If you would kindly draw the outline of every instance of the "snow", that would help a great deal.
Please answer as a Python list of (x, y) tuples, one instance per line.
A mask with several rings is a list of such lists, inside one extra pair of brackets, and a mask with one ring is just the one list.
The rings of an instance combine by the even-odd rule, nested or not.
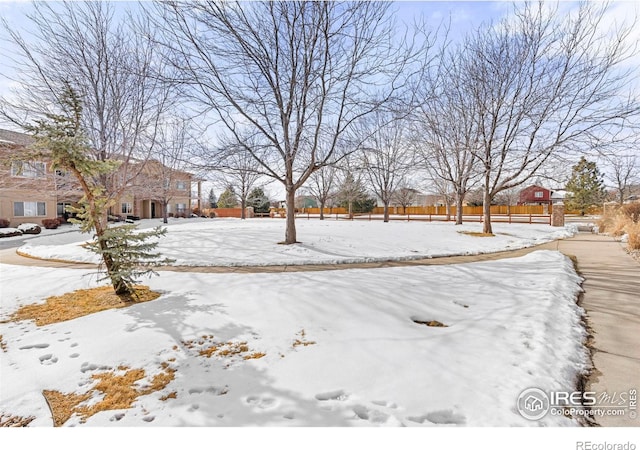
[[(88, 236), (79, 234), (79, 229), (78, 225), (66, 224), (54, 229), (47, 229), (41, 226), (41, 233), (37, 235), (28, 235), (28, 234), (3, 238), (3, 242), (12, 241), (24, 241), (38, 238), (40, 242), (55, 242), (57, 243), (61, 242), (59, 235), (71, 233), (73, 241), (78, 240), (81, 235), (83, 240)], [(48, 238), (54, 236), (58, 237), (53, 241)], [(1, 229), (0, 227), (0, 233), (8, 228)], [(31, 225), (37, 225), (36, 223)]]
[[(556, 251), (535, 251), (523, 257), (471, 264), (290, 273), (220, 274), (162, 272), (144, 283), (164, 294), (155, 301), (40, 327), (29, 321), (0, 323), (0, 333), (7, 350), (0, 357), (0, 412), (37, 417), (30, 426), (51, 426), (51, 416), (42, 395), (43, 389), (85, 393), (93, 383), (90, 375), (123, 365), (156, 374), (164, 361), (176, 369), (176, 377), (164, 390), (140, 397), (130, 409), (100, 412), (83, 423), (74, 415), (65, 426), (351, 426), (504, 426), (577, 425), (572, 419), (549, 415), (537, 422), (527, 421), (515, 411), (516, 398), (525, 388), (536, 387), (546, 390), (574, 390), (577, 376), (588, 368), (588, 354), (582, 343), (586, 335), (581, 320), (583, 312), (576, 304), (581, 282), (570, 260)], [(0, 321), (23, 305), (42, 302), (48, 296), (96, 285), (96, 275), (84, 270), (20, 267), (0, 264), (2, 287)], [(205, 358), (184, 343), (206, 335), (217, 341), (246, 342), (251, 350), (266, 353), (261, 359), (217, 357)], [(438, 320), (448, 327), (427, 327), (411, 320)], [(240, 225), (216, 221), (212, 225), (226, 231)], [(178, 398), (162, 401), (159, 397), (175, 391)], [(302, 238), (312, 240), (312, 234), (302, 226)], [(212, 230), (208, 223), (197, 239)], [(296, 340), (314, 344), (293, 346)], [(357, 230), (354, 223), (343, 230)], [(442, 233), (439, 226), (429, 233)]]
[(10, 237), (15, 237), (11, 235), (13, 235), (17, 233), (19, 233), (20, 237), (22, 235), (22, 231), (20, 229), (7, 227), (8, 228), (0, 228), (0, 237), (4, 236), (5, 235), (9, 235), (9, 237), (5, 239), (10, 239)]
[[(488, 253), (529, 247), (575, 234), (577, 227), (571, 225), (560, 228), (539, 224), (493, 224), (495, 237), (479, 237), (463, 234), (462, 231), (480, 232), (483, 226), (477, 222), (456, 227), (453, 223), (397, 222), (385, 223), (377, 221), (298, 220), (296, 224), (299, 244), (285, 246), (277, 244), (284, 238), (284, 221), (276, 219), (187, 219), (173, 221), (167, 226), (168, 234), (160, 240), (158, 248), (163, 256), (175, 260), (174, 266), (236, 266), (326, 264), (421, 259), (442, 256)], [(32, 240), (19, 248), (19, 252), (39, 258), (98, 263), (99, 258), (81, 245), (88, 239), (86, 234), (65, 235), (65, 241), (50, 240)], [(161, 221), (143, 221), (141, 228), (159, 225)]]

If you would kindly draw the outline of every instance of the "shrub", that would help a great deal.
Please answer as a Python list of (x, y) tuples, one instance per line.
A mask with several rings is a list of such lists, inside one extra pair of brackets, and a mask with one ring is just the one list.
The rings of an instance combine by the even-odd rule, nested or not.
[(39, 225), (32, 223), (25, 223), (20, 225), (19, 224), (18, 229), (24, 234), (40, 234), (41, 232), (41, 228)]
[(610, 225), (606, 232), (612, 236), (617, 237), (621, 236), (625, 234), (625, 229), (628, 224), (629, 220), (627, 217), (621, 214), (617, 214), (610, 223)]
[(598, 233), (607, 233), (610, 227), (611, 227), (612, 221), (611, 217), (607, 216), (603, 216), (603, 217), (599, 219), (596, 223), (598, 228)]
[(628, 225), (626, 230), (628, 235), (628, 240), (627, 245), (629, 250), (632, 251), (636, 250), (640, 250), (640, 223), (632, 223)]
[(632, 203), (624, 205), (621, 209), (622, 214), (628, 218), (635, 223), (639, 223), (640, 219), (640, 202), (635, 202), (637, 203)]
[(58, 219), (43, 219), (42, 222), (43, 226), (47, 229), (57, 229), (59, 225), (59, 223)]
[(8, 228), (10, 224), (9, 220), (4, 219), (0, 219), (0, 228)]
[(0, 238), (8, 237), (19, 236), (23, 234), (19, 229), (13, 228), (8, 228), (8, 227), (0, 230)]

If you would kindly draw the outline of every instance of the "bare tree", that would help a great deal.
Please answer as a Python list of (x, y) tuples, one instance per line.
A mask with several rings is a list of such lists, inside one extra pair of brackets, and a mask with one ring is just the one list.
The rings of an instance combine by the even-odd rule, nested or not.
[(395, 191), (392, 197), (392, 202), (397, 205), (400, 205), (403, 209), (403, 214), (406, 214), (406, 208), (412, 205), (416, 200), (418, 195), (418, 191), (414, 188), (410, 187), (406, 182), (401, 182), (399, 188), (395, 190)]
[[(68, 84), (80, 97), (83, 105), (80, 126), (85, 132), (93, 158), (97, 161), (117, 160), (121, 163), (117, 172), (100, 174), (100, 182), (112, 205), (144, 166), (138, 162), (147, 158), (155, 142), (155, 131), (162, 114), (170, 105), (170, 90), (159, 81), (158, 72), (162, 70), (150, 29), (141, 22), (140, 28), (134, 30), (125, 19), (115, 15), (113, 5), (105, 2), (70, 2), (58, 3), (36, 2), (27, 18), (35, 31), (26, 38), (10, 24), (2, 22), (17, 52), (3, 55), (6, 66), (13, 66), (18, 76), (13, 80), (17, 86), (11, 97), (0, 99), (0, 116), (25, 129), (36, 120), (44, 118), (59, 111), (62, 103), (61, 93)], [(106, 226), (106, 214), (103, 220)]]
[(631, 27), (620, 27), (612, 32), (602, 21), (608, 6), (591, 3), (581, 4), (577, 11), (561, 16), (541, 3), (517, 6), (512, 17), (498, 24), (483, 28), (466, 40), (460, 61), (464, 93), (472, 100), (480, 139), (474, 153), (482, 173), (484, 218), (483, 232), (492, 233), (490, 206), (497, 193), (522, 184), (535, 175), (554, 153), (592, 145), (599, 133), (611, 125), (636, 116), (639, 111), (637, 99), (624, 96), (624, 91), (631, 72), (620, 67), (631, 54), (628, 44)]
[(297, 242), (294, 211), (296, 191), (301, 188), (314, 171), (336, 160), (340, 144), (353, 122), (371, 113), (394, 94), (401, 85), (400, 79), (408, 62), (406, 55), (390, 37), (394, 31), (388, 12), (391, 4), (380, 2), (354, 2), (348, 3), (307, 1), (231, 2), (204, 2), (166, 1), (157, 10), (163, 17), (162, 27), (166, 35), (164, 43), (178, 73), (177, 80), (184, 88), (183, 95), (205, 112), (213, 112), (229, 134), (241, 144), (248, 138), (262, 145), (242, 145), (244, 149), (259, 162), (264, 173), (282, 184), (286, 193), (287, 213), (285, 244)]
[(363, 134), (362, 143), (363, 149), (361, 153), (362, 167), (372, 189), (384, 206), (384, 222), (389, 222), (389, 206), (396, 190), (408, 172), (412, 168), (413, 158), (407, 142), (405, 118), (394, 113), (378, 110), (364, 120), (358, 131)]
[(337, 175), (337, 168), (333, 165), (327, 165), (316, 171), (310, 176), (309, 181), (305, 187), (309, 194), (317, 200), (320, 208), (320, 220), (324, 220), (324, 208), (331, 204), (331, 199), (336, 195)]
[(247, 199), (253, 188), (258, 187), (263, 175), (260, 164), (249, 152), (244, 151), (240, 145), (234, 145), (232, 144), (219, 151), (219, 155), (223, 155), (223, 162), (219, 162), (216, 169), (220, 175), (220, 183), (226, 187), (232, 186), (240, 201), (241, 211), (241, 220), (246, 218)]
[(162, 215), (164, 224), (168, 223), (169, 205), (172, 199), (179, 196), (185, 197), (184, 190), (188, 187), (191, 175), (186, 172), (188, 153), (195, 144), (190, 122), (186, 119), (177, 117), (162, 121), (156, 131), (156, 143), (149, 159), (143, 162), (142, 174), (130, 183), (131, 190), (137, 194), (141, 194), (146, 198), (159, 199), (162, 205)]
[(636, 184), (640, 183), (640, 157), (638, 151), (640, 132), (629, 124), (623, 124), (623, 126), (612, 128), (607, 139), (600, 139), (597, 148), (597, 152), (599, 156), (603, 161), (602, 166), (606, 167), (606, 177), (612, 182), (612, 186), (615, 190), (616, 198), (617, 202), (622, 205), (627, 197), (631, 194), (632, 187)]
[(344, 162), (342, 169), (339, 174), (338, 185), (338, 189), (336, 193), (336, 200), (340, 203), (346, 204), (349, 218), (353, 218), (353, 203), (359, 201), (366, 199), (367, 195), (366, 187), (363, 181), (362, 171), (356, 168), (350, 163), (350, 159), (347, 158)]
[(434, 67), (427, 66), (423, 84), (419, 88), (421, 101), (413, 112), (414, 137), (413, 142), (416, 147), (416, 154), (421, 160), (442, 195), (453, 193), (456, 207), (456, 225), (463, 224), (462, 211), (463, 203), (467, 194), (477, 181), (477, 173), (475, 151), (478, 147), (479, 133), (476, 123), (476, 109), (472, 98), (465, 91), (459, 62), (461, 49), (459, 48), (449, 53), (443, 52), (439, 64)]

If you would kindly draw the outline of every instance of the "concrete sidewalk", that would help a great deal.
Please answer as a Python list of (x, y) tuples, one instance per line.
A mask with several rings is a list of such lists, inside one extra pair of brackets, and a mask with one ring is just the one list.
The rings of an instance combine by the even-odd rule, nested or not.
[[(631, 389), (640, 390), (640, 263), (627, 254), (621, 244), (610, 237), (588, 233), (580, 233), (573, 238), (556, 241), (556, 249), (567, 255), (572, 255), (577, 258), (579, 271), (585, 279), (583, 286), (584, 292), (581, 305), (587, 312), (588, 323), (591, 329), (594, 369), (584, 390), (618, 396), (623, 392), (628, 396)], [(637, 416), (640, 411), (639, 405), (634, 413), (626, 409), (624, 416), (607, 416), (594, 418), (598, 424), (604, 426), (640, 426), (640, 420)], [(630, 404), (627, 397), (626, 405)]]

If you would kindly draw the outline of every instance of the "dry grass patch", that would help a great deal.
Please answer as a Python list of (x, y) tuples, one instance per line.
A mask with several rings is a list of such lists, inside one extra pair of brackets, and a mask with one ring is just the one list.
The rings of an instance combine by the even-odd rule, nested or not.
[(245, 360), (254, 359), (258, 359), (267, 355), (261, 352), (257, 352), (250, 349), (246, 341), (236, 342), (229, 341), (225, 342), (216, 342), (213, 335), (203, 335), (200, 339), (194, 340), (182, 341), (183, 345), (189, 349), (197, 351), (199, 356), (203, 356), (209, 358), (215, 356), (219, 358), (231, 358), (238, 356)]
[(632, 255), (640, 249), (640, 223), (638, 222), (640, 217), (640, 203), (632, 203), (616, 209), (612, 212), (604, 216), (598, 221), (599, 233), (605, 233), (618, 238), (626, 233), (628, 235), (627, 248)]
[(36, 417), (26, 417), (7, 415), (0, 413), (0, 427), (25, 427), (29, 425)]
[(458, 233), (476, 237), (495, 237), (495, 234), (491, 233), (476, 232), (470, 231), (458, 231)]
[(304, 329), (303, 329), (295, 335), (300, 336), (294, 341), (293, 346), (294, 348), (300, 346), (305, 346), (314, 345), (317, 343), (314, 341), (308, 341), (306, 338), (306, 333)]
[(444, 324), (443, 323), (436, 320), (424, 320), (413, 318), (412, 321), (417, 324), (424, 325), (430, 327), (448, 327), (448, 325)]
[(3, 340), (3, 336), (1, 334), (0, 337), (0, 348), (3, 352), (7, 352), (7, 349), (6, 344)]
[[(70, 393), (66, 394), (56, 391), (44, 390), (43, 394), (51, 410), (55, 427), (61, 426), (75, 414), (79, 416), (82, 423), (95, 414), (102, 411), (125, 409), (129, 409), (139, 397), (164, 389), (175, 377), (175, 369), (170, 368), (167, 363), (163, 363), (161, 372), (157, 374), (146, 384), (142, 387), (136, 384), (145, 379), (147, 373), (142, 369), (131, 369), (125, 366), (118, 367), (116, 371), (111, 371), (94, 374), (91, 378), (97, 382), (87, 393), (81, 394)], [(102, 398), (96, 403), (90, 402), (97, 394)], [(172, 393), (160, 399), (176, 398), (176, 394)]]
[(611, 235), (615, 237), (619, 237), (625, 234), (625, 230), (628, 224), (628, 220), (623, 214), (618, 214), (613, 218), (609, 224), (607, 231)]
[(640, 250), (640, 223), (632, 223), (627, 226), (628, 240), (627, 245), (629, 250), (632, 251)]
[(118, 297), (111, 286), (79, 290), (59, 296), (47, 297), (45, 304), (29, 305), (23, 307), (11, 316), (9, 320), (15, 321), (26, 320), (34, 320), (38, 326), (65, 321), (110, 309), (121, 308), (157, 299), (161, 294), (152, 291), (146, 286), (136, 286), (135, 291), (136, 295), (133, 299)]
[(177, 397), (177, 393), (178, 392), (174, 391), (170, 393), (161, 397), (160, 398), (161, 401), (166, 401), (170, 399), (176, 399)]

